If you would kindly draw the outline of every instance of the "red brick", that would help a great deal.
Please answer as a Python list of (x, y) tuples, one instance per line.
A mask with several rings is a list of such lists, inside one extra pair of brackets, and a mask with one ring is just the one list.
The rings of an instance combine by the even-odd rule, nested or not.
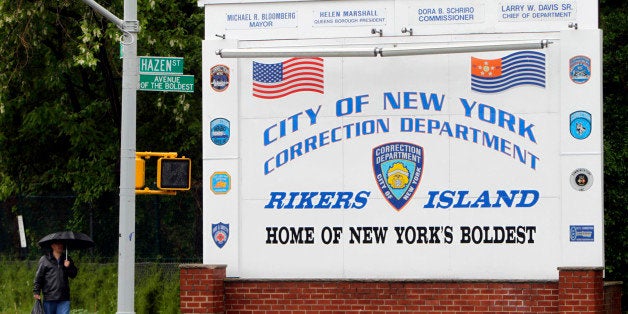
[[(204, 281), (205, 287), (199, 287), (202, 293), (211, 293), (208, 304), (222, 310), (214, 313), (309, 313), (318, 314), (397, 313), (505, 313), (572, 313), (576, 311), (600, 312), (606, 307), (612, 307), (604, 298), (604, 288), (600, 272), (561, 271), (558, 282), (531, 282), (527, 283), (489, 282), (456, 282), (366, 281), (277, 281), (227, 280), (223, 284), (225, 269), (204, 270), (214, 278), (210, 282)], [(181, 301), (182, 307), (192, 291), (185, 291), (186, 286), (182, 284)], [(621, 287), (617, 290), (621, 293)]]

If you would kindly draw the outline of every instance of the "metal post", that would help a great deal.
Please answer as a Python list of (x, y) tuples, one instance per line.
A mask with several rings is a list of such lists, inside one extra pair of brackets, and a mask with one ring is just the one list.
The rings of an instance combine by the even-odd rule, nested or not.
[(139, 79), (139, 71), (137, 53), (137, 34), (139, 30), (139, 24), (137, 20), (137, 0), (124, 0), (124, 14), (122, 98), (120, 176), (119, 250), (118, 271), (118, 296), (117, 313), (134, 313), (135, 254), (135, 163), (136, 141), (136, 96)]
[(124, 0), (124, 22), (101, 6), (93, 0), (82, 0), (87, 4), (110, 21), (116, 24), (124, 33), (122, 37), (123, 53), (122, 87), (121, 137), (120, 170), (119, 239), (118, 279), (118, 292), (117, 313), (134, 313), (135, 253), (135, 162), (136, 140), (136, 93), (139, 82), (139, 71), (137, 53), (137, 34), (139, 30), (139, 24), (137, 18), (137, 0)]

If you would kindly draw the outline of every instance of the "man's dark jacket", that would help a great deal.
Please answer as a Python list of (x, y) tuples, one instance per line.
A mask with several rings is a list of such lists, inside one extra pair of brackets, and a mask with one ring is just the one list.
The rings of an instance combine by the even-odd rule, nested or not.
[(52, 253), (40, 257), (38, 268), (35, 276), (33, 292), (35, 294), (40, 294), (40, 290), (43, 294), (44, 301), (66, 301), (70, 300), (70, 295), (69, 278), (75, 278), (78, 272), (78, 271), (72, 260), (68, 258), (70, 264), (69, 268), (64, 266), (65, 256), (61, 256), (60, 260), (55, 259)]

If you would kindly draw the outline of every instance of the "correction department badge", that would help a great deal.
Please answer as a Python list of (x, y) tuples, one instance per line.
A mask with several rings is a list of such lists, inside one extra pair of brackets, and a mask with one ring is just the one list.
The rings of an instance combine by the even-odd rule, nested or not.
[(228, 142), (230, 135), (230, 124), (229, 120), (222, 118), (218, 118), (210, 121), (210, 137), (213, 143), (220, 146)]
[(593, 181), (593, 177), (591, 172), (587, 169), (583, 168), (578, 168), (571, 173), (570, 177), (570, 181), (571, 185), (575, 190), (580, 191), (585, 191), (589, 189), (592, 185)]
[(217, 92), (221, 92), (227, 89), (229, 85), (230, 81), (230, 70), (228, 66), (222, 65), (214, 65), (210, 70), (210, 84), (213, 90)]
[(591, 121), (592, 115), (585, 111), (577, 111), (570, 114), (570, 132), (573, 137), (580, 140), (587, 138), (591, 133), (592, 122)]
[(591, 74), (591, 60), (589, 57), (578, 55), (570, 59), (569, 64), (569, 73), (571, 80), (575, 83), (579, 84), (583, 84), (589, 81)]
[(230, 175), (226, 172), (214, 172), (210, 179), (210, 187), (211, 191), (215, 194), (225, 194), (229, 192), (231, 188), (231, 179)]
[(375, 179), (380, 190), (389, 203), (399, 212), (406, 205), (418, 188), (422, 176), (424, 152), (422, 147), (411, 143), (399, 142), (392, 142), (375, 147), (372, 151), (372, 162)]
[(218, 248), (222, 248), (226, 243), (228, 241), (229, 235), (229, 224), (225, 224), (221, 222), (217, 223), (219, 224), (212, 224), (212, 237), (215, 243), (218, 247)]

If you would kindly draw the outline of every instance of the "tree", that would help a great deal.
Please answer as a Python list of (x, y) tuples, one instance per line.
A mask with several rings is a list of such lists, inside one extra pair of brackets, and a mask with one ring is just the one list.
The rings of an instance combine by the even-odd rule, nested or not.
[(626, 192), (628, 180), (628, 139), (626, 135), (626, 121), (628, 121), (628, 111), (625, 106), (628, 101), (628, 2), (622, 1), (602, 0), (600, 4), (601, 13), (600, 24), (604, 32), (604, 163), (604, 185), (605, 193), (604, 197), (605, 217), (605, 246), (606, 276), (607, 280), (620, 280), (624, 281), (623, 302), (624, 309), (628, 309), (628, 250), (628, 196)]
[[(118, 204), (117, 199), (119, 178), (121, 61), (118, 56), (120, 31), (80, 1), (0, 0), (0, 80), (3, 84), (0, 89), (0, 197), (6, 214), (24, 210), (30, 211), (24, 220), (32, 222), (29, 226), (37, 226), (36, 217), (68, 217), (67, 221), (59, 221), (56, 228), (87, 230), (89, 220), (96, 222), (92, 231), (102, 253), (114, 257), (117, 249), (117, 230)], [(137, 150), (181, 152), (199, 165), (201, 148), (200, 92), (190, 95), (138, 92)], [(137, 2), (140, 26), (138, 55), (185, 56), (185, 71), (200, 80), (201, 42), (204, 16), (195, 1), (157, 2), (141, 0)], [(200, 212), (197, 187), (188, 197), (179, 197), (189, 205), (178, 207)], [(52, 200), (61, 195), (74, 199), (68, 212), (67, 204), (54, 205)], [(30, 241), (31, 245), (48, 230), (33, 230)], [(120, 3), (108, 5), (108, 9), (115, 14), (121, 11)], [(41, 200), (30, 206), (24, 206), (24, 198)], [(201, 167), (193, 167), (198, 188)], [(201, 245), (185, 254), (197, 257)]]

